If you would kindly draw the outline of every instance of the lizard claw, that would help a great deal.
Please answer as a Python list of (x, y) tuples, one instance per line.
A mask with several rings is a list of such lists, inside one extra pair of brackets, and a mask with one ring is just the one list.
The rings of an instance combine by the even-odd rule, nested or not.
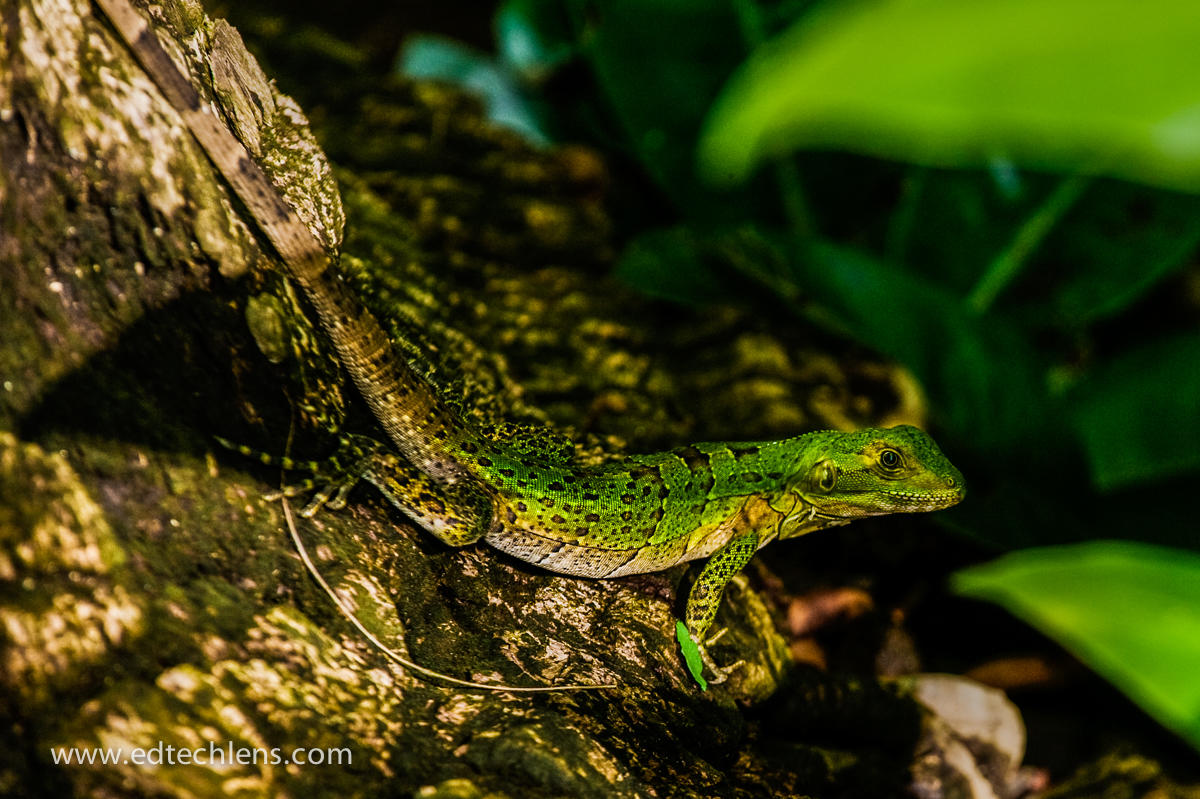
[(718, 665), (714, 659), (708, 654), (707, 647), (711, 647), (726, 635), (729, 627), (722, 627), (702, 645), (698, 647), (701, 655), (701, 659), (704, 664), (714, 675), (711, 680), (713, 684), (724, 682), (732, 672), (745, 665), (745, 660), (741, 659), (728, 666), (723, 667)]
[(297, 461), (287, 457), (278, 457), (215, 437), (221, 445), (268, 465), (275, 464), (287, 470), (307, 471), (312, 475), (301, 481), (264, 494), (263, 499), (268, 502), (300, 496), (315, 491), (300, 513), (302, 517), (311, 518), (324, 508), (338, 510), (346, 505), (348, 493), (364, 478), (372, 454), (381, 447), (378, 443), (364, 436), (343, 435), (339, 440), (338, 450), (324, 461)]
[[(709, 654), (704, 646), (698, 647), (703, 664), (713, 675), (709, 682), (716, 684), (725, 682), (732, 673), (739, 668), (745, 665), (745, 660), (740, 659), (732, 664), (723, 667), (718, 665)], [(710, 644), (716, 638), (710, 640)]]
[(277, 501), (282, 498), (293, 498), (309, 492), (313, 489), (314, 484), (311, 479), (307, 479), (302, 482), (285, 486), (280, 489), (267, 492), (262, 495), (263, 500), (267, 502), (272, 502)]

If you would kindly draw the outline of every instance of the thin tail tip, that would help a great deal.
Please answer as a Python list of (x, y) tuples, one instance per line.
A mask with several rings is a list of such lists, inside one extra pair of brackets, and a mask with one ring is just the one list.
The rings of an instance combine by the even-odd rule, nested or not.
[[(252, 448), (243, 444), (239, 444), (220, 436), (214, 435), (213, 439), (224, 448), (242, 455), (256, 460), (265, 465), (271, 466), (280, 465), (287, 469), (297, 468), (297, 463), (290, 458), (273, 456), (269, 453)], [(301, 464), (298, 468), (305, 468), (309, 464)]]

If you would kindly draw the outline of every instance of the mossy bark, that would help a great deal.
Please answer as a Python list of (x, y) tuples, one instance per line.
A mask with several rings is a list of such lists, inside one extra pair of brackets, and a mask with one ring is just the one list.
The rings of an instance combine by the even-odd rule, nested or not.
[[(916, 732), (915, 707), (871, 682), (792, 671), (769, 608), (751, 587), (731, 591), (718, 622), (730, 630), (716, 654), (747, 663), (723, 688), (700, 694), (682, 669), (671, 634), (687, 569), (603, 583), (551, 575), (478, 546), (453, 552), (412, 526), (370, 491), (355, 492), (349, 508), (301, 524), (321, 571), (373, 632), (424, 665), (464, 678), (530, 685), (613, 681), (615, 690), (533, 696), (465, 691), (419, 679), (385, 659), (342, 618), (308, 578), (287, 538), (279, 505), (261, 500), (278, 476), (213, 446), (214, 434), (275, 450), (320, 454), (334, 425), (370, 434), (371, 421), (255, 231), (173, 113), (91, 5), (77, 0), (5, 1), (0, 58), (0, 505), (3, 728), (0, 790), (122, 796), (397, 795), (449, 796), (888, 795), (903, 790)], [(355, 278), (411, 359), (479, 421), (549, 422), (579, 441), (579, 457), (723, 438), (752, 439), (855, 424), (919, 422), (920, 404), (901, 372), (795, 323), (783, 331), (734, 307), (688, 311), (636, 297), (607, 277), (615, 249), (603, 203), (604, 164), (588, 150), (538, 151), (486, 124), (473, 101), (445, 88), (391, 81), (346, 86), (320, 110), (319, 134), (340, 162), (336, 179), (297, 105), (274, 90), (230, 26), (207, 19), (196, 3), (174, 0), (146, 8), (160, 38)], [(123, 764), (55, 765), (50, 747), (208, 747), (290, 751), (297, 747), (345, 749), (341, 764)]]

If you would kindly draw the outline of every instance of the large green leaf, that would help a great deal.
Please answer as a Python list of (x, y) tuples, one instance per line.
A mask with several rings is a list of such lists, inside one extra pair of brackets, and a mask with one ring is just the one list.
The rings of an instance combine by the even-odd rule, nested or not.
[(1022, 165), (1055, 170), (1094, 171), (1191, 191), (1200, 190), (1200, 18), (1193, 0), (972, 0), (853, 0), (828, 4), (758, 51), (726, 87), (708, 122), (700, 151), (702, 169), (714, 181), (740, 181), (766, 157), (798, 148), (841, 148), (933, 165), (984, 165), (1008, 157)]
[(960, 593), (997, 602), (1050, 635), (1118, 687), (1160, 721), (1200, 748), (1200, 611), (1200, 555), (1186, 551), (1129, 542), (1107, 541), (1064, 547), (1025, 550), (956, 574), (953, 587)]

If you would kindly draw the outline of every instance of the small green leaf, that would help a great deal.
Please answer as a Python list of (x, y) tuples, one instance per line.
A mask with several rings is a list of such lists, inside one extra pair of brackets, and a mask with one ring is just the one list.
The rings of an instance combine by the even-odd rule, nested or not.
[(1118, 314), (1145, 295), (1165, 278), (1188, 265), (1200, 241), (1200, 197), (1158, 191), (1135, 185), (1112, 182), (1085, 197), (1073, 219), (1061, 231), (1045, 255), (1058, 269), (1048, 307), (1031, 309), (1033, 314), (1079, 326)]
[(996, 602), (1047, 633), (1123, 691), (1157, 719), (1200, 749), (1200, 602), (1200, 555), (1187, 551), (1121, 541), (1105, 541), (1072, 546), (1024, 550), (956, 574), (952, 582), (957, 593)]
[(683, 622), (677, 620), (676, 627), (677, 638), (688, 669), (691, 675), (703, 691), (707, 691), (707, 683), (702, 674), (702, 659), (698, 648)]
[(1039, 0), (861, 0), (826, 4), (756, 52), (727, 85), (708, 120), (699, 150), (702, 169), (712, 182), (739, 183), (766, 158), (800, 148), (843, 148), (869, 154), (938, 166), (985, 166), (1000, 156), (1026, 167), (1103, 173), (1168, 187), (1200, 192), (1200, 18), (1193, 0), (1059, 0), (1049, 3)]
[(1082, 439), (1094, 482), (1104, 490), (1200, 469), (1200, 379), (1200, 335), (1191, 334), (1157, 341), (1116, 359), (1099, 369), (1078, 391), (1072, 404), (1074, 425)]

